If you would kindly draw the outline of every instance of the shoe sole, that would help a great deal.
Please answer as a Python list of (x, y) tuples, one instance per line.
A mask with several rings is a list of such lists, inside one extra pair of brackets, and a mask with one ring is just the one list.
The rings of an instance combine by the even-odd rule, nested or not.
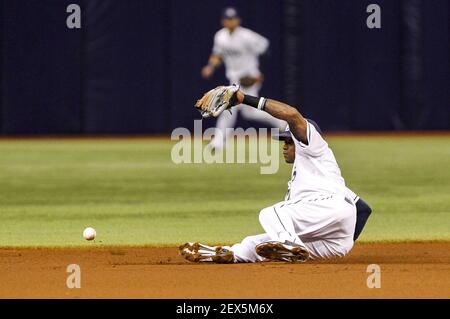
[(256, 249), (257, 254), (267, 259), (272, 260), (280, 261), (297, 262), (305, 262), (309, 257), (309, 252), (305, 248), (301, 247), (294, 247), (291, 249), (286, 248), (282, 243), (273, 243), (264, 243), (257, 246)]
[(194, 262), (204, 262), (227, 263), (234, 263), (234, 255), (232, 251), (225, 249), (220, 246), (214, 247), (207, 246), (199, 243), (185, 243), (179, 247), (180, 254), (189, 261)]

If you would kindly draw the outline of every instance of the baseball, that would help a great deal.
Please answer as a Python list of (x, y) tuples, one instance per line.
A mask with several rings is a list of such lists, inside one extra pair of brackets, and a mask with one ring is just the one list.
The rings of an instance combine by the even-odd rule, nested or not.
[(96, 233), (95, 229), (91, 227), (87, 227), (83, 232), (83, 238), (89, 241), (95, 239), (96, 235)]

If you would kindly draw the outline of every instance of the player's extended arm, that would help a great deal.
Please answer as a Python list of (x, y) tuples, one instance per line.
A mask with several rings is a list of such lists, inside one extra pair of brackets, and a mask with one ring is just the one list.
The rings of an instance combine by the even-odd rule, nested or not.
[(239, 90), (236, 94), (237, 102), (245, 104), (257, 108), (264, 111), (268, 113), (274, 117), (286, 121), (289, 125), (289, 129), (296, 139), (304, 143), (304, 144), (308, 144), (307, 133), (307, 122), (301, 114), (297, 109), (289, 105), (282, 102), (271, 99), (262, 98), (246, 95)]
[(207, 79), (207, 78), (211, 77), (217, 67), (219, 67), (222, 61), (219, 55), (212, 53), (209, 58), (208, 63), (205, 67), (202, 68), (202, 76)]

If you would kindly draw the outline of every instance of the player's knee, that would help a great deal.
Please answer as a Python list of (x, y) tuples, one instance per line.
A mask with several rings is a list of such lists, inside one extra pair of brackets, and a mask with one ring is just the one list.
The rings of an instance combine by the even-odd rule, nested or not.
[(242, 245), (246, 245), (251, 244), (252, 240), (252, 236), (248, 236), (244, 238), (241, 242)]
[(253, 243), (252, 236), (248, 236), (244, 238), (241, 242), (241, 244), (247, 247), (252, 245)]
[(262, 242), (269, 239), (264, 236), (265, 237), (261, 237), (261, 235), (255, 235), (253, 236), (248, 236), (244, 238), (241, 242), (241, 244), (245, 246), (251, 248), (249, 249), (254, 249), (255, 246)]
[(269, 208), (265, 208), (261, 210), (259, 214), (259, 221), (261, 225), (268, 224), (266, 223), (270, 220), (272, 213), (273, 215), (273, 209)]

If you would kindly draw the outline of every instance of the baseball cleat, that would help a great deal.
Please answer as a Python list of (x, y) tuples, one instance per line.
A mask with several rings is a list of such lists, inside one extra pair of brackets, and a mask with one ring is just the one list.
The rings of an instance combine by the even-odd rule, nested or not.
[(290, 242), (285, 242), (270, 241), (259, 244), (255, 247), (256, 251), (258, 255), (267, 259), (272, 260), (278, 261), (297, 262), (305, 262), (309, 257), (309, 251), (303, 246)]
[(194, 262), (203, 262), (226, 263), (234, 263), (234, 253), (230, 250), (221, 246), (213, 246), (213, 247), (201, 244), (202, 243), (185, 243), (179, 247), (180, 254), (189, 261)]

